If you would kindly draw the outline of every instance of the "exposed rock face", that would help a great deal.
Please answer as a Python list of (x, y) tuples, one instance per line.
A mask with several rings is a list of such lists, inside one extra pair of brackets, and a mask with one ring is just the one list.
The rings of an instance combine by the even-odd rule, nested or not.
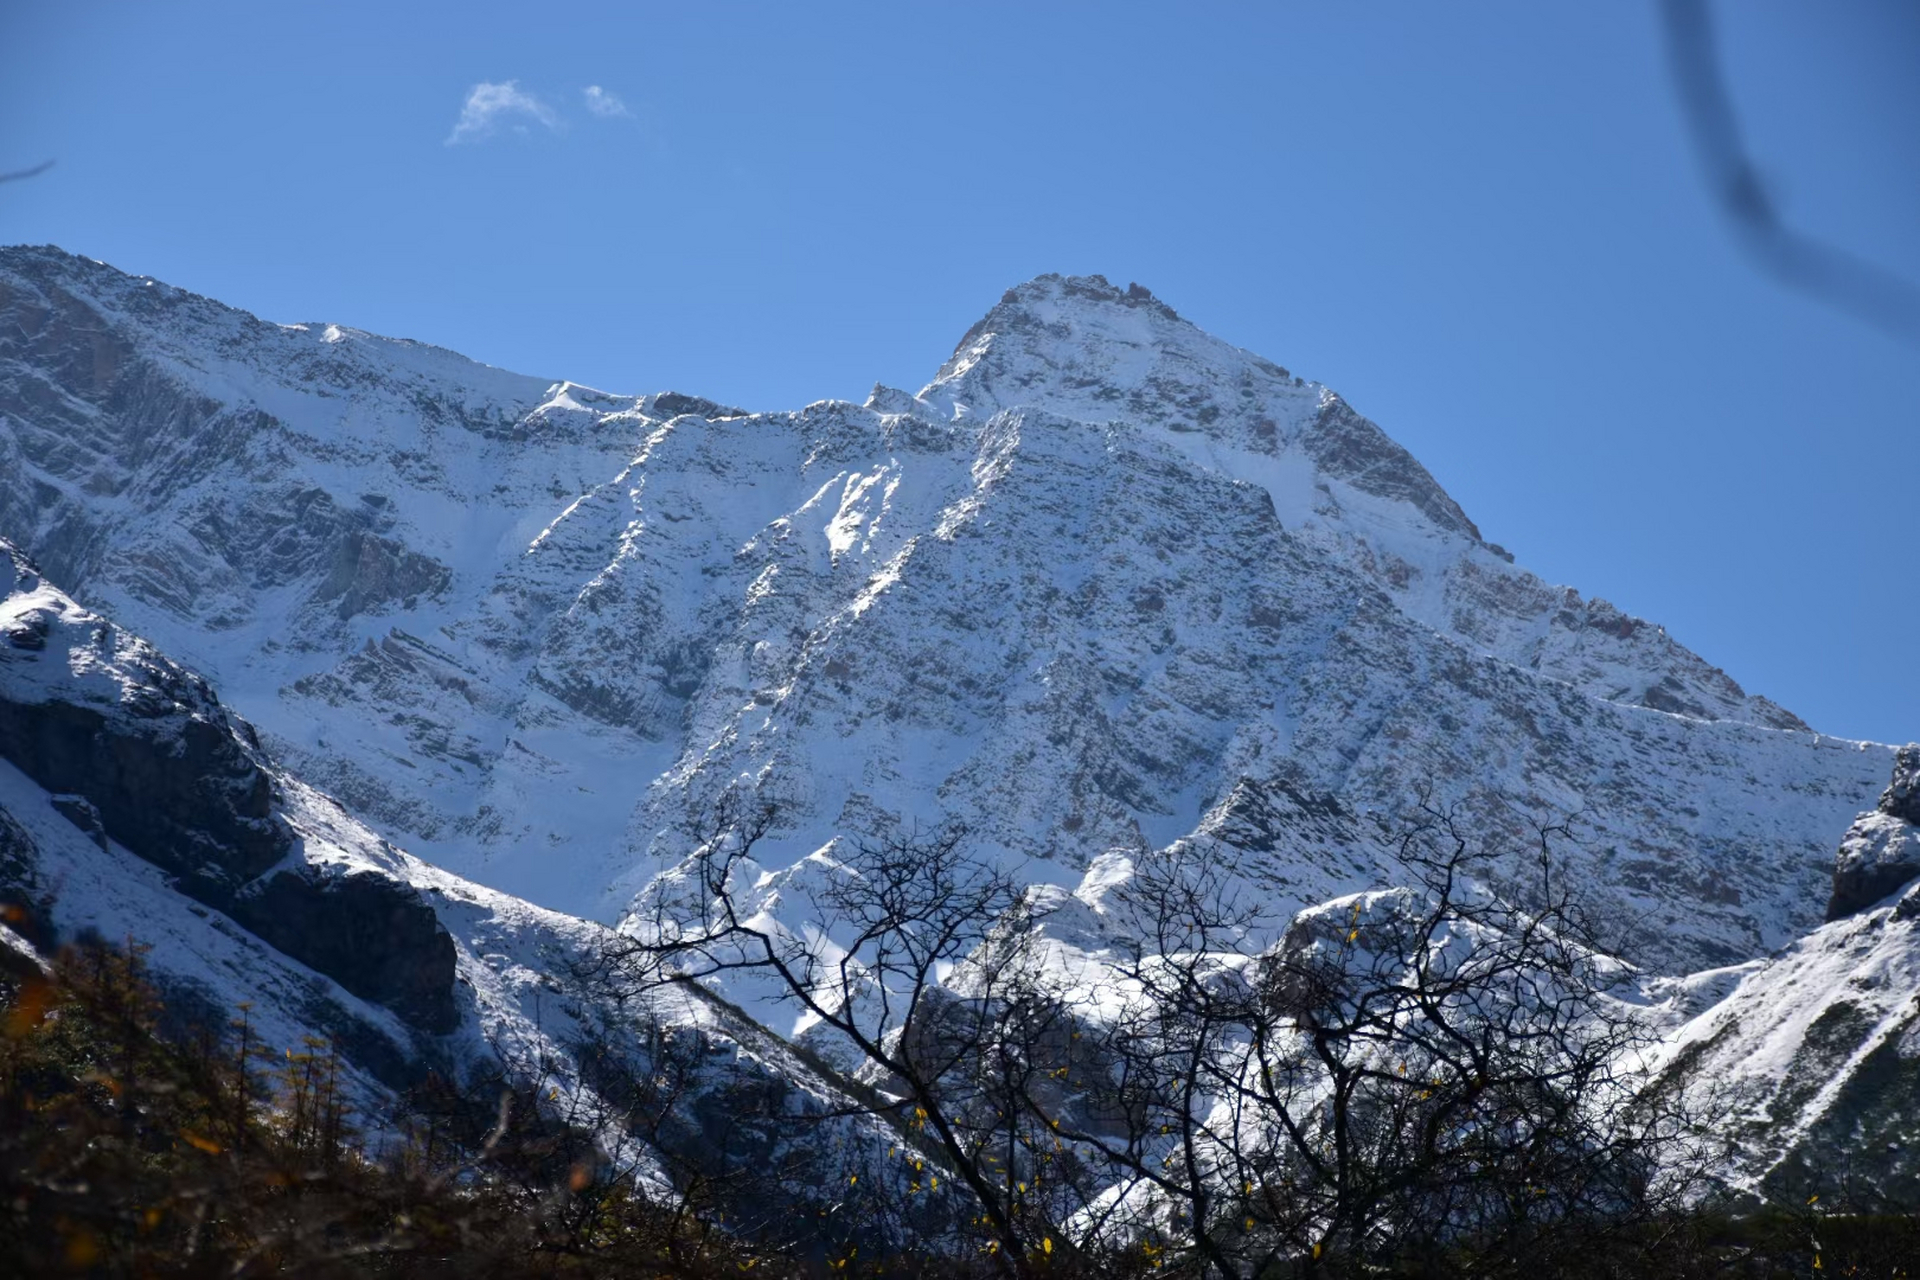
[(288, 765), (420, 853), (542, 903), (611, 922), (659, 870), (683, 856), (715, 795), (745, 776), (783, 813), (764, 850), (776, 865), (898, 823), (962, 821), (996, 857), (1069, 879), (1105, 852), (1205, 840), (1244, 857), (1254, 887), (1284, 911), (1393, 877), (1391, 827), (1423, 783), (1503, 836), (1577, 809), (1585, 824), (1577, 873), (1623, 917), (1646, 922), (1633, 959), (1677, 972), (1767, 952), (1817, 924), (1828, 842), (1886, 775), (1883, 751), (1819, 737), (1645, 621), (1532, 576), (1493, 546), (1419, 462), (1331, 391), (1203, 333), (1149, 293), (1091, 277), (1041, 277), (1006, 293), (920, 393), (878, 387), (868, 402), (751, 415), (689, 395), (619, 396), (501, 373), (435, 350), (324, 325), (278, 326), (54, 250), (5, 250), (0, 272), (0, 528), (70, 573), (67, 584), (215, 677)]
[(234, 903), (230, 914), (268, 943), (339, 982), (347, 991), (390, 1008), (414, 1026), (441, 1035), (457, 1027), (460, 1014), (453, 996), (456, 973), (456, 950), (451, 937), (426, 902), (377, 873), (305, 866), (276, 872), (256, 883)]
[(288, 855), (293, 836), (272, 812), (271, 787), (257, 757), (203, 680), (160, 658), (150, 647), (104, 620), (84, 613), (43, 583), (36, 568), (14, 548), (0, 541), (0, 568), (8, 578), (3, 626), (10, 637), (31, 636), (31, 643), (0, 648), (0, 754), (77, 811), (82, 804), (91, 813), (79, 821), (178, 876), (194, 895), (218, 902)]
[(1909, 744), (1898, 751), (1892, 780), (1880, 799), (1879, 811), (1910, 824), (1920, 824), (1920, 744)]
[(266, 941), (365, 998), (386, 1005), (419, 1028), (439, 1034), (455, 1026), (453, 942), (415, 890), (389, 877), (308, 862), (301, 836), (278, 810), (270, 766), (246, 727), (231, 718), (205, 681), (164, 658), (143, 641), (86, 612), (44, 582), (32, 562), (0, 540), (0, 564), (10, 581), (0, 608), (0, 630), (33, 638), (31, 645), (0, 648), (0, 756), (51, 793), (50, 806), (105, 850), (109, 838), (173, 876), (181, 891), (232, 916)]
[(131, 849), (194, 884), (199, 893), (218, 900), (280, 859), (291, 845), (286, 831), (272, 819), (266, 780), (220, 727), (183, 715), (177, 719), (158, 707), (126, 717), (112, 716), (95, 707), (57, 702), (21, 703), (0, 700), (0, 753), (50, 789), (79, 794), (93, 807), (105, 829)]
[(1920, 771), (1920, 744), (1911, 744), (1898, 751), (1891, 785), (1883, 792), (1877, 810), (1860, 815), (1843, 838), (1834, 866), (1832, 891), (1825, 918), (1834, 921), (1872, 906), (1920, 875)]
[(84, 796), (69, 794), (57, 794), (50, 799), (53, 808), (91, 838), (103, 849), (107, 847), (108, 838), (103, 821), (96, 806)]

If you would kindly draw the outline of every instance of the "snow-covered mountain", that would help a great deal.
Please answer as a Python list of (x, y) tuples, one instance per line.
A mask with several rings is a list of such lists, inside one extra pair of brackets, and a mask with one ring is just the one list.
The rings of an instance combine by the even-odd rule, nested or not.
[[(150, 965), (176, 1004), (222, 1012), (246, 1004), (255, 1037), (270, 1045), (326, 1036), (347, 1056), (357, 1108), (376, 1126), (424, 1069), (487, 1080), (504, 1071), (568, 1122), (595, 1128), (611, 1155), (666, 1191), (703, 1158), (775, 1172), (752, 1180), (748, 1208), (777, 1220), (858, 1172), (912, 1178), (895, 1154), (900, 1132), (874, 1117), (820, 1115), (849, 1107), (843, 1082), (696, 986), (627, 995), (603, 962), (610, 931), (460, 880), (397, 849), (270, 760), (251, 727), (224, 708), (208, 682), (54, 588), (16, 547), (0, 547), (0, 887), (0, 969), (35, 963), (54, 943), (86, 934), (145, 941)], [(1920, 998), (1920, 747), (1906, 747), (1877, 809), (1859, 816), (1840, 844), (1827, 923), (1774, 956), (1682, 978), (1644, 981), (1647, 1017), (1675, 1026), (1654, 1064), (1696, 1094), (1728, 1146), (1717, 1171), (1733, 1187), (1792, 1200), (1850, 1178), (1897, 1202), (1914, 1192), (1915, 1001)], [(1124, 855), (1100, 857), (1076, 892), (1036, 890), (1046, 964), (1084, 984), (1109, 967), (1112, 891), (1125, 881)], [(659, 1128), (637, 1132), (605, 1095), (608, 1053), (638, 1075), (656, 1071), (661, 1034), (679, 1037), (678, 1070), (693, 1070)], [(1343, 935), (1362, 914), (1351, 902), (1395, 899), (1395, 891), (1310, 906), (1290, 921), (1289, 941), (1332, 920)], [(805, 896), (805, 879), (831, 869), (818, 855), (763, 881), (761, 897)], [(1095, 1014), (1111, 994), (1073, 996)], [(933, 1203), (921, 1230), (945, 1230)]]
[(423, 858), (545, 906), (613, 923), (656, 872), (686, 854), (717, 794), (743, 783), (780, 806), (781, 823), (760, 850), (771, 868), (901, 823), (965, 822), (977, 845), (1040, 881), (1072, 885), (1099, 854), (1194, 839), (1231, 851), (1277, 915), (1393, 877), (1394, 816), (1420, 796), (1462, 807), (1490, 837), (1578, 813), (1581, 871), (1631, 927), (1630, 958), (1676, 975), (1769, 953), (1820, 923), (1833, 836), (1886, 779), (1888, 750), (1820, 736), (1645, 622), (1531, 575), (1491, 545), (1418, 462), (1329, 390), (1204, 333), (1140, 288), (1048, 275), (1007, 292), (917, 395), (878, 386), (868, 401), (751, 415), (683, 394), (620, 396), (508, 374), (433, 348), (324, 324), (278, 325), (54, 249), (8, 249), (0, 262), (0, 525), (74, 593), (208, 674), (293, 770)]
[[(1276, 930), (1356, 891), (1408, 882), (1395, 842), (1412, 805), (1452, 806), (1487, 846), (1523, 845), (1535, 825), (1570, 819), (1579, 843), (1562, 862), (1611, 913), (1611, 936), (1644, 975), (1648, 1014), (1673, 1026), (1665, 1062), (1726, 1116), (1730, 1182), (1778, 1195), (1831, 1176), (1839, 1154), (1893, 1186), (1909, 1186), (1917, 952), (1920, 755), (1822, 736), (1640, 619), (1540, 580), (1491, 543), (1418, 462), (1329, 390), (1203, 333), (1139, 287), (1048, 275), (1006, 293), (923, 388), (754, 415), (679, 392), (626, 397), (505, 373), (434, 348), (325, 324), (277, 325), (59, 250), (0, 249), (0, 534), (9, 589), (0, 612), (0, 888), (40, 903), (50, 927), (151, 940), (157, 969), (219, 1003), (253, 1000), (266, 1036), (333, 1035), (354, 1055), (370, 1098), (424, 1064), (536, 1063), (572, 1096), (592, 1096), (576, 1046), (634, 1030), (571, 979), (704, 834), (721, 795), (745, 791), (776, 808), (749, 903), (793, 930), (837, 843), (961, 822), (974, 850), (1042, 887), (1052, 948), (1092, 958), (1111, 941), (1101, 906), (1139, 853), (1184, 842), (1225, 858)], [(723, 1110), (730, 1080), (831, 1098), (834, 1083), (726, 1004), (684, 991), (658, 1011), (732, 1064), (702, 1097)], [(849, 1160), (881, 1139), (848, 1131)]]
[[(176, 1013), (211, 1016), (215, 1031), (244, 1006), (256, 1044), (298, 1051), (306, 1037), (325, 1037), (341, 1052), (362, 1123), (379, 1133), (403, 1107), (398, 1095), (429, 1071), (479, 1089), (504, 1078), (556, 1120), (595, 1132), (611, 1160), (652, 1189), (684, 1188), (692, 1171), (748, 1182), (762, 1212), (812, 1203), (901, 1137), (880, 1119), (852, 1114), (842, 1085), (806, 1064), (788, 1045), (694, 987), (636, 989), (605, 964), (609, 930), (459, 879), (403, 853), (277, 765), (202, 678), (57, 590), (18, 549), (0, 539), (0, 905), (0, 971), (42, 964), (56, 947), (89, 935), (147, 946), (146, 963)], [(651, 1112), (631, 1081), (672, 1077), (671, 1106)]]

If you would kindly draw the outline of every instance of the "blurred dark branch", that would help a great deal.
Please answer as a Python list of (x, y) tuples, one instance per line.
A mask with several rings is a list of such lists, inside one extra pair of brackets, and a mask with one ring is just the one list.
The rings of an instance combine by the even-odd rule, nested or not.
[(37, 176), (53, 167), (55, 161), (50, 159), (38, 165), (22, 170), (4, 173), (0, 173), (0, 183), (27, 179)]
[(1707, 0), (1661, 0), (1671, 73), (1708, 185), (1749, 258), (1779, 282), (1910, 342), (1920, 342), (1920, 287), (1872, 263), (1787, 226), (1746, 148), (1722, 72), (1714, 27)]

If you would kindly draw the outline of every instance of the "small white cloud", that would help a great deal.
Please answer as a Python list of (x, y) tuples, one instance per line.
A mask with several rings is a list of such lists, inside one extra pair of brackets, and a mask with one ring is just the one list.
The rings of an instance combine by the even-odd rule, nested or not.
[(533, 95), (520, 89), (516, 80), (498, 83), (483, 82), (472, 87), (463, 105), (460, 117), (446, 141), (447, 145), (481, 140), (493, 135), (504, 125), (525, 133), (527, 119), (556, 132), (562, 121), (554, 109)]
[(632, 113), (621, 98), (597, 85), (590, 85), (584, 89), (583, 94), (587, 109), (591, 114), (604, 118), (632, 118)]

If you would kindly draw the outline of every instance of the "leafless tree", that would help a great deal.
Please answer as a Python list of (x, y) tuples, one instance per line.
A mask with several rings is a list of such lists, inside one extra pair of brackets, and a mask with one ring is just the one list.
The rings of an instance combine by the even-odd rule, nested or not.
[(1486, 891), (1493, 863), (1446, 814), (1425, 805), (1399, 845), (1414, 885), (1363, 894), (1301, 914), (1276, 946), (1249, 951), (1254, 913), (1234, 901), (1232, 870), (1183, 846), (1142, 860), (1124, 894), (1134, 948), (1113, 967), (1123, 1007), (1090, 1020), (1105, 1067), (1085, 1094), (1052, 1118), (1084, 1158), (1103, 1164), (1128, 1211), (1110, 1205), (1122, 1232), (1184, 1269), (1206, 1275), (1353, 1274), (1416, 1257), (1478, 1276), (1524, 1273), (1570, 1246), (1650, 1220), (1670, 1202), (1660, 1168), (1685, 1131), (1673, 1100), (1638, 1093), (1635, 1056), (1654, 1036), (1618, 999), (1631, 972), (1607, 957), (1554, 866), (1553, 845), (1565, 828), (1539, 831), (1531, 906), (1519, 907)]
[(757, 911), (755, 849), (777, 821), (773, 808), (732, 794), (716, 807), (692, 857), (656, 884), (650, 919), (633, 923), (607, 956), (610, 970), (642, 988), (668, 982), (763, 979), (810, 1024), (806, 1040), (851, 1067), (876, 1113), (889, 1117), (932, 1160), (914, 1157), (912, 1190), (938, 1188), (942, 1170), (976, 1205), (966, 1225), (978, 1229), (997, 1268), (1015, 1275), (1053, 1248), (1053, 1237), (1037, 1225), (1016, 1171), (1019, 1116), (1006, 1099), (1032, 1069), (1020, 1051), (1036, 1030), (1027, 1024), (1029, 967), (1022, 962), (1032, 936), (1022, 890), (1009, 876), (967, 855), (963, 830), (950, 826), (928, 833), (899, 833), (815, 855), (807, 878), (794, 878), (781, 892), (802, 895), (809, 929), (793, 933)]
[(729, 801), (688, 861), (655, 894), (652, 918), (618, 944), (612, 964), (644, 982), (763, 979), (823, 1038), (845, 1050), (875, 1112), (892, 1116), (965, 1193), (992, 1260), (1008, 1275), (1072, 1258), (1196, 1276), (1350, 1275), (1415, 1256), (1468, 1275), (1517, 1275), (1647, 1222), (1662, 1209), (1661, 1157), (1680, 1130), (1668, 1103), (1638, 1093), (1635, 1056), (1652, 1036), (1618, 998), (1631, 970), (1608, 958), (1554, 863), (1562, 827), (1539, 830), (1524, 907), (1489, 890), (1496, 863), (1449, 814), (1424, 805), (1399, 844), (1411, 881), (1302, 912), (1273, 944), (1237, 868), (1192, 844), (1141, 857), (1105, 923), (1109, 936), (1072, 971), (1049, 948), (1043, 900), (966, 853), (962, 832), (904, 835), (817, 854), (807, 876), (787, 875), (777, 892), (803, 894), (804, 935), (760, 912), (767, 885), (751, 853), (775, 823), (771, 811)]

